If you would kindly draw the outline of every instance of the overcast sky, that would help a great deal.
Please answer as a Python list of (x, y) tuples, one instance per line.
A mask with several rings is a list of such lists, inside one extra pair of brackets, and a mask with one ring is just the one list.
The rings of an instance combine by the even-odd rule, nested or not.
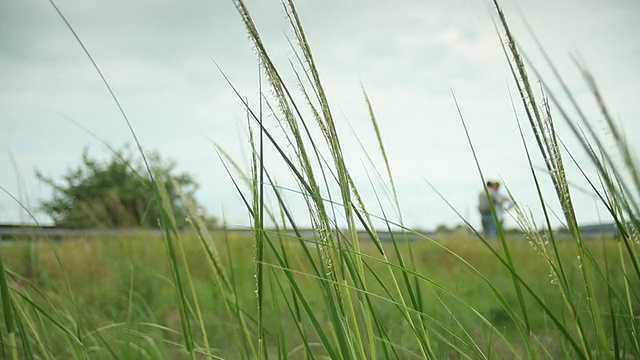
[[(429, 181), (471, 224), (480, 225), (475, 206), (482, 185), (450, 90), (456, 94), (485, 176), (503, 180), (520, 203), (543, 221), (511, 103), (514, 86), (492, 22), (494, 15), (489, 1), (373, 1), (305, 1), (296, 2), (323, 80), (353, 175), (373, 213), (380, 214), (368, 175), (381, 193), (380, 181), (359, 145), (360, 140), (381, 172), (384, 168), (360, 86), (365, 85), (377, 116), (395, 178), (406, 225), (430, 230), (439, 224), (457, 225), (462, 222), (431, 187)], [(197, 196), (212, 215), (224, 216), (232, 227), (250, 225), (246, 211), (210, 142), (217, 142), (242, 164), (247, 164), (248, 143), (244, 109), (213, 63), (214, 58), (241, 93), (256, 102), (258, 89), (257, 60), (232, 1), (215, 0), (93, 1), (63, 0), (55, 1), (95, 59), (124, 107), (144, 148), (154, 150), (178, 162), (178, 170), (192, 173), (201, 187)], [(84, 147), (97, 157), (107, 157), (107, 148), (68, 118), (74, 120), (117, 148), (133, 141), (125, 122), (88, 58), (47, 0), (1, 0), (0, 11), (0, 185), (33, 209), (52, 192), (33, 177), (36, 169), (56, 179), (78, 163)], [(569, 56), (578, 55), (594, 75), (615, 119), (634, 143), (640, 133), (638, 90), (640, 86), (640, 2), (633, 0), (555, 0), (523, 1), (506, 0), (502, 4), (524, 51), (541, 66), (527, 23), (556, 63), (597, 129), (606, 128)], [(268, 49), (289, 79), (292, 74), (289, 61), (296, 58), (288, 42), (292, 33), (278, 0), (248, 0), (248, 4)], [(595, 205), (592, 195), (576, 190), (572, 191), (581, 223), (607, 221), (603, 209)], [(0, 192), (0, 223), (14, 223), (28, 218), (11, 197)], [(565, 126), (558, 123), (558, 130), (580, 162), (585, 158)], [(296, 185), (275, 159), (270, 169), (283, 186)], [(542, 188), (552, 209), (559, 209), (546, 176)], [(301, 205), (288, 195), (302, 225), (309, 224)], [(569, 180), (580, 186), (586, 186), (580, 174), (569, 165)], [(525, 127), (527, 144), (536, 149), (530, 129)], [(543, 166), (540, 156), (534, 156), (535, 166)], [(270, 128), (277, 130), (276, 119), (270, 118)], [(38, 214), (39, 221), (48, 222), (46, 216)]]

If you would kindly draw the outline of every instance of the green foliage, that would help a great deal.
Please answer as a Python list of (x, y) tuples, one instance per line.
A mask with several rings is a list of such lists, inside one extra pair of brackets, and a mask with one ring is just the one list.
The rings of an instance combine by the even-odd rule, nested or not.
[[(36, 174), (39, 179), (54, 189), (53, 198), (42, 202), (41, 207), (44, 212), (51, 217), (57, 226), (73, 228), (88, 228), (105, 227), (114, 228), (137, 227), (159, 227), (160, 206), (154, 197), (152, 180), (142, 160), (134, 156), (128, 146), (114, 152), (109, 160), (101, 161), (90, 156), (86, 148), (83, 153), (80, 165), (67, 171), (60, 183), (38, 172)], [(198, 186), (192, 177), (186, 173), (175, 173), (175, 162), (163, 160), (158, 153), (153, 152), (146, 155), (153, 177), (166, 189), (168, 201), (175, 216), (176, 225), (180, 228), (185, 226), (189, 207), (194, 207), (197, 213), (204, 215), (204, 209), (196, 203), (194, 194)]]
[[(26, 332), (31, 338), (41, 337), (42, 344), (34, 348), (35, 358), (68, 359), (76, 340), (83, 342), (79, 352), (86, 351), (90, 359), (188, 358), (180, 344), (180, 317), (171, 280), (172, 271), (166, 259), (165, 245), (141, 231), (118, 239), (109, 236), (93, 238), (89, 241), (68, 239), (59, 244), (42, 241), (15, 244), (0, 249), (7, 270), (7, 282), (13, 295), (13, 306), (24, 322), (33, 324)], [(486, 354), (493, 347), (494, 358), (525, 358), (524, 341), (517, 335), (515, 323), (479, 277), (452, 252), (487, 276), (510, 305), (517, 299), (508, 272), (480, 242), (467, 238), (447, 237), (438, 243), (422, 242), (413, 244), (417, 270), (423, 282), (420, 295), (426, 300), (423, 312), (425, 322), (434, 332), (464, 351), (471, 351), (469, 345), (476, 341)], [(215, 264), (221, 272), (231, 275), (235, 284), (229, 288), (217, 283), (208, 265), (208, 258), (196, 236), (182, 236), (178, 259), (188, 258), (188, 264), (180, 260), (180, 270), (191, 275), (185, 282), (194, 282), (192, 304), (199, 300), (203, 317), (197, 317), (195, 311), (188, 315), (195, 335), (205, 334), (197, 328), (205, 328), (207, 336), (195, 337), (202, 347), (207, 340), (214, 356), (227, 359), (256, 358), (250, 353), (239, 356), (243, 338), (254, 344), (259, 336), (256, 329), (255, 263), (253, 259), (250, 232), (229, 231), (212, 233), (211, 245), (223, 249)], [(264, 307), (265, 340), (268, 353), (278, 353), (277, 336), (288, 339), (283, 345), (285, 352), (295, 355), (287, 358), (300, 359), (304, 343), (296, 325), (307, 327), (305, 336), (312, 347), (308, 350), (318, 358), (322, 358), (308, 319), (288, 311), (295, 298), (285, 272), (279, 269), (275, 253), (265, 252), (265, 278)], [(387, 340), (397, 348), (398, 358), (417, 358), (410, 353), (419, 350), (413, 342), (413, 330), (398, 312), (398, 294), (387, 294), (384, 288), (403, 270), (396, 267), (391, 274), (373, 244), (364, 242), (360, 252), (366, 256), (365, 262), (373, 270), (365, 275), (381, 327), (388, 333)], [(280, 255), (286, 255), (300, 292), (316, 314), (321, 331), (328, 331), (332, 326), (323, 298), (323, 291), (302, 245), (285, 239)], [(556, 314), (563, 314), (563, 304), (557, 297), (557, 286), (552, 285), (544, 258), (533, 256), (529, 244), (518, 239), (508, 240), (522, 277)], [(531, 311), (531, 332), (537, 339), (535, 347), (541, 358), (565, 358), (562, 348), (563, 339), (549, 323), (543, 311)], [(599, 253), (595, 262), (600, 266), (619, 261), (616, 240), (592, 241), (585, 246)], [(41, 267), (39, 273), (26, 276), (20, 254), (31, 244), (40, 259)], [(563, 261), (568, 264), (575, 263), (577, 251), (569, 241), (560, 245)], [(616, 292), (624, 288), (625, 278), (622, 272), (612, 272), (609, 282)], [(438, 359), (454, 352), (454, 347), (438, 340)], [(574, 289), (582, 286), (579, 270), (574, 265), (569, 281)], [(599, 280), (596, 297), (606, 301), (608, 288), (604, 280)], [(5, 311), (0, 317), (0, 331), (9, 339), (5, 322), (13, 311)], [(28, 299), (56, 321), (40, 319)], [(628, 330), (631, 319), (619, 318), (618, 331)], [(504, 333), (505, 339), (488, 339), (493, 327)], [(236, 332), (243, 331), (238, 315), (248, 322), (248, 331), (239, 337)], [(525, 297), (530, 308), (537, 307), (531, 297)], [(382, 246), (389, 251), (394, 246), (387, 241)], [(19, 359), (27, 358), (19, 345)], [(5, 355), (13, 348), (5, 342)], [(562, 321), (570, 327), (572, 320), (567, 318)], [(318, 263), (319, 254), (309, 257)], [(632, 280), (631, 285), (638, 286), (638, 280)], [(513, 354), (503, 342), (514, 348)], [(375, 346), (382, 348), (382, 342), (376, 342)], [(586, 311), (585, 304), (578, 309)]]

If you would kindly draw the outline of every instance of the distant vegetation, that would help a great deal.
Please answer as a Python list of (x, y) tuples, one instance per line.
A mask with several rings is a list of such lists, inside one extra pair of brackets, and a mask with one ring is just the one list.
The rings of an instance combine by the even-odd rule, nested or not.
[[(198, 187), (192, 176), (186, 173), (175, 173), (175, 162), (163, 160), (158, 153), (150, 152), (146, 154), (147, 164), (128, 147), (118, 150), (113, 150), (109, 159), (103, 161), (91, 157), (86, 148), (83, 152), (80, 165), (71, 169), (59, 180), (48, 177), (37, 171), (37, 177), (54, 190), (52, 199), (43, 201), (41, 207), (44, 212), (52, 218), (56, 226), (71, 228), (122, 228), (141, 227), (158, 228), (161, 211), (160, 205), (169, 207), (174, 216), (178, 229), (187, 226), (187, 214), (191, 211), (205, 218), (211, 225), (215, 224), (215, 218), (208, 217), (196, 200), (194, 194)], [(158, 201), (154, 190), (157, 185), (163, 191), (159, 194), (164, 200)]]

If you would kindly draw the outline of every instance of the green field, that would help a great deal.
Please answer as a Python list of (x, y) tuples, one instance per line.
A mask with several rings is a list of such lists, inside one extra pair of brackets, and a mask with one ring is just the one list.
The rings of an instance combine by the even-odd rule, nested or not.
[[(15, 308), (21, 317), (20, 326), (32, 341), (28, 346), (37, 358), (168, 358), (188, 358), (184, 347), (179, 305), (164, 240), (141, 236), (128, 238), (79, 239), (55, 243), (50, 241), (16, 242), (1, 249), (11, 287), (21, 296), (15, 296)], [(463, 352), (497, 358), (527, 357), (527, 351), (513, 319), (492, 293), (488, 282), (499, 292), (518, 318), (522, 318), (510, 273), (480, 241), (471, 237), (459, 237), (436, 241), (424, 240), (411, 243), (415, 261), (415, 272), (408, 275), (419, 302), (417, 309), (407, 304), (412, 321), (421, 323), (430, 334), (432, 347), (439, 358), (458, 358)], [(201, 243), (196, 237), (184, 234), (180, 238), (180, 273), (189, 275), (187, 297), (190, 304), (188, 318), (196, 345), (201, 353), (230, 359), (242, 357), (248, 342), (258, 343), (254, 241), (230, 233), (213, 239), (220, 253), (219, 265), (229, 277), (232, 291), (221, 289)], [(266, 353), (276, 357), (280, 353), (288, 354), (287, 358), (304, 358), (309, 350), (317, 357), (326, 353), (309, 319), (299, 307), (283, 269), (275, 259), (275, 254), (287, 256), (291, 272), (303, 297), (313, 309), (320, 326), (329, 333), (333, 326), (323, 282), (314, 271), (297, 240), (274, 240), (278, 252), (265, 252), (265, 289), (263, 297)], [(399, 358), (421, 358), (419, 346), (408, 319), (403, 317), (401, 297), (394, 293), (392, 275), (372, 243), (362, 242), (366, 289), (371, 308), (385, 334), (374, 340), (377, 352), (395, 351)], [(574, 316), (567, 311), (558, 286), (543, 255), (530, 243), (519, 239), (507, 241), (517, 272), (572, 335), (575, 330)], [(620, 315), (614, 323), (611, 316), (607, 283), (623, 293), (624, 273), (620, 257), (620, 243), (612, 240), (595, 240), (587, 244), (597, 264), (606, 271), (606, 281), (595, 276), (593, 286), (609, 333), (629, 330), (632, 320)], [(542, 358), (563, 358), (569, 353), (567, 341), (532, 297), (524, 295), (534, 352)], [(572, 289), (584, 287), (574, 242), (558, 245)], [(363, 291), (345, 281), (338, 291), (357, 308), (363, 306), (357, 300)], [(590, 312), (586, 295), (576, 290), (572, 295), (579, 317), (587, 317)], [(357, 321), (364, 326), (364, 313), (356, 309)], [(11, 351), (4, 337), (4, 359)], [(404, 244), (399, 244), (403, 257), (407, 254)], [(403, 278), (398, 268), (393, 271), (398, 279)], [(228, 303), (237, 303), (237, 309), (227, 308)], [(392, 252), (392, 244), (384, 244), (385, 250)], [(397, 259), (391, 257), (389, 263), (398, 264)], [(634, 303), (636, 315), (640, 304)], [(239, 317), (245, 321), (243, 330)], [(391, 345), (385, 350), (384, 341)]]

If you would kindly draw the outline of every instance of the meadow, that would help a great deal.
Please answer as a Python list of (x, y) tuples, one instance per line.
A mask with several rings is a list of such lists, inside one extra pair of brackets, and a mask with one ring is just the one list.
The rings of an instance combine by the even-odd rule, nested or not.
[[(514, 209), (523, 237), (511, 238), (500, 228), (497, 240), (487, 239), (470, 227), (470, 234), (441, 239), (406, 240), (403, 234), (413, 232), (398, 221), (393, 221), (384, 214), (402, 213), (373, 107), (363, 89), (378, 142), (371, 145), (384, 159), (376, 174), (385, 187), (379, 194), (390, 197), (392, 206), (370, 212), (351, 176), (322, 82), (293, 1), (282, 4), (295, 36), (298, 83), (286, 83), (263, 42), (243, 1), (235, 3), (261, 64), (265, 83), (258, 106), (237, 95), (247, 111), (249, 141), (252, 146), (250, 170), (242, 169), (218, 147), (217, 151), (239, 190), (242, 203), (253, 221), (251, 236), (240, 236), (229, 229), (211, 233), (194, 209), (188, 216), (190, 232), (179, 230), (161, 181), (154, 184), (155, 199), (161, 206), (162, 239), (143, 235), (69, 240), (58, 243), (44, 240), (16, 243), (0, 249), (0, 297), (3, 303), (0, 354), (5, 359), (326, 359), (503, 359), (518, 358), (621, 359), (640, 358), (639, 324), (640, 300), (640, 266), (638, 247), (640, 177), (634, 159), (587, 71), (580, 69), (616, 144), (606, 148), (584, 115), (574, 119), (569, 114), (582, 114), (576, 103), (564, 104), (544, 84), (538, 92), (497, 1), (496, 19), (505, 52), (530, 129), (535, 137), (537, 149), (529, 148), (522, 138), (535, 184), (540, 176), (551, 176), (567, 237), (558, 238), (547, 214), (534, 222), (516, 202)], [(585, 151), (599, 173), (589, 181), (617, 229), (617, 239), (585, 239), (579, 229), (564, 168), (566, 160), (553, 125), (557, 121), (565, 121), (582, 147), (567, 152)], [(265, 147), (285, 164), (300, 187), (294, 191), (306, 202), (313, 235), (304, 237), (265, 160)], [(267, 113), (278, 119), (285, 141), (261, 121)], [(534, 169), (530, 155), (535, 150), (541, 154), (546, 167), (544, 175)], [(398, 234), (389, 241), (381, 241), (377, 229)], [(105, 77), (87, 52), (107, 88), (111, 90)], [(479, 184), (485, 182), (482, 168), (478, 165)], [(542, 208), (548, 203), (537, 187)], [(614, 152), (623, 165), (611, 160)], [(124, 120), (130, 125), (125, 111), (120, 107)]]
[[(30, 346), (35, 358), (185, 358), (189, 355), (181, 345), (180, 314), (176, 306), (176, 292), (163, 240), (140, 233), (136, 236), (70, 239), (58, 243), (47, 240), (13, 243), (0, 249), (13, 289), (21, 295), (14, 299), (22, 329), (33, 342)], [(492, 292), (497, 290), (510, 307), (517, 307), (517, 295), (513, 287), (510, 273), (481, 242), (471, 236), (460, 235), (436, 241), (422, 240), (411, 244), (415, 260), (416, 296), (421, 299), (421, 312), (409, 315), (421, 320), (434, 336), (433, 347), (437, 358), (458, 358), (460, 352), (474, 352), (496, 358), (526, 357), (527, 352), (512, 318)], [(232, 281), (234, 312), (226, 310), (225, 292), (218, 287), (200, 242), (194, 234), (181, 234), (179, 256), (187, 262), (180, 265), (180, 271), (189, 274), (189, 301), (199, 301), (199, 309), (190, 308), (191, 330), (199, 346), (208, 343), (208, 348), (200, 348), (198, 357), (241, 358), (244, 341), (256, 342), (256, 287), (253, 238), (230, 232), (215, 235), (212, 239), (221, 250), (219, 264)], [(268, 310), (264, 314), (266, 353), (275, 357), (281, 352), (291, 359), (327, 355), (321, 343), (314, 334), (308, 332), (305, 345), (296, 326), (310, 327), (308, 320), (296, 318), (291, 294), (292, 288), (274, 256), (265, 256), (265, 289), (262, 300)], [(379, 324), (386, 334), (375, 340), (375, 346), (382, 354), (385, 350), (401, 358), (422, 358), (411, 328), (398, 311), (400, 297), (387, 287), (400, 275), (400, 268), (388, 271), (374, 244), (363, 241), (361, 252), (365, 266), (371, 270), (362, 281), (373, 285), (366, 289)], [(569, 330), (575, 326), (557, 295), (559, 287), (542, 253), (523, 238), (507, 240), (514, 261), (523, 280)], [(322, 287), (299, 243), (284, 237), (276, 242), (281, 256), (286, 254), (300, 294), (314, 311), (320, 326), (328, 331), (330, 324)], [(594, 282), (595, 296), (605, 305), (610, 291), (621, 291), (625, 281), (619, 260), (621, 243), (610, 239), (597, 239), (587, 244), (598, 267), (606, 270), (607, 277)], [(544, 311), (529, 310), (528, 316), (536, 357), (562, 358), (567, 355), (562, 333), (553, 326)], [(567, 241), (559, 245), (570, 286), (577, 289), (584, 287), (575, 245)], [(579, 313), (589, 313), (585, 294), (575, 293)], [(247, 320), (243, 330), (234, 311), (242, 312)], [(537, 307), (534, 299), (525, 295), (525, 302), (532, 310)], [(606, 314), (608, 334), (614, 331), (610, 314)], [(3, 350), (4, 358), (11, 358), (6, 342)], [(312, 254), (314, 262), (320, 261), (319, 254)], [(389, 252), (393, 245), (385, 242), (384, 247)], [(359, 306), (353, 298), (351, 306)], [(248, 336), (238, 336), (245, 330)], [(492, 245), (500, 252), (497, 242)]]

